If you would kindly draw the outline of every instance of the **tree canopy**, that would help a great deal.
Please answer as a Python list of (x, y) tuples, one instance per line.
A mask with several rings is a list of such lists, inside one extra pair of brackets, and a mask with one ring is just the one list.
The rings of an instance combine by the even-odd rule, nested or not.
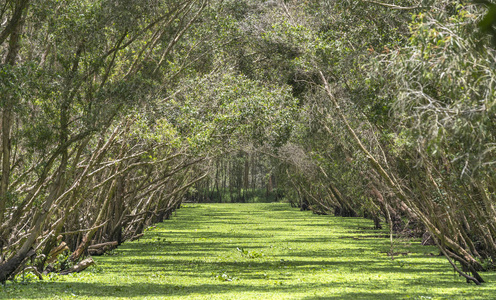
[(460, 274), (477, 285), (484, 281), (480, 273), (496, 266), (496, 100), (496, 67), (494, 3), (443, 0), (355, 1), (315, 0), (311, 1), (207, 0), (70, 1), (0, 0), (0, 95), (1, 119), (0, 242), (0, 283), (18, 274), (29, 257), (36, 257), (35, 271), (53, 270), (53, 260), (63, 251), (69, 251), (68, 262), (75, 263), (105, 242), (119, 244), (140, 235), (146, 227), (165, 219), (187, 199), (210, 200), (229, 191), (231, 201), (245, 201), (249, 191), (264, 189), (278, 199), (285, 198), (294, 205), (318, 213), (371, 218), (379, 228), (386, 223), (393, 232), (432, 240)]

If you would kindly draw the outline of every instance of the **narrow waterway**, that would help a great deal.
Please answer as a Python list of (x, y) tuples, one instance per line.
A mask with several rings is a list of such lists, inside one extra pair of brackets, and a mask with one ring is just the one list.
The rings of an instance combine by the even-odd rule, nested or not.
[(490, 283), (480, 287), (465, 284), (464, 280), (454, 275), (444, 258), (437, 256), (438, 252), (435, 248), (419, 246), (418, 241), (402, 239), (395, 242), (393, 250), (397, 255), (393, 260), (386, 254), (392, 249), (386, 231), (374, 231), (372, 221), (360, 218), (345, 218), (315, 215), (310, 212), (302, 212), (284, 204), (185, 204), (172, 218), (147, 231), (144, 237), (138, 241), (126, 243), (108, 255), (95, 258), (97, 266), (83, 273), (69, 276), (56, 276), (44, 283), (29, 283), (25, 285), (7, 285), (0, 295), (12, 298), (93, 299), (120, 299), (125, 298), (148, 299), (492, 299), (496, 296), (495, 274), (485, 275)]

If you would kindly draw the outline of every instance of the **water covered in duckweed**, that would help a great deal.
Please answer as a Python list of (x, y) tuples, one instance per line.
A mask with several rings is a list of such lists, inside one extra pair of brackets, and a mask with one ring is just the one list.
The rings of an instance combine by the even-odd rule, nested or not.
[(454, 274), (450, 266), (434, 247), (421, 246), (419, 241), (402, 238), (396, 240), (393, 245), (394, 260), (387, 254), (392, 248), (385, 230), (374, 230), (372, 221), (360, 218), (345, 218), (315, 215), (310, 212), (301, 212), (283, 203), (267, 204), (185, 204), (173, 218), (152, 228), (138, 241), (125, 243), (107, 255), (95, 258), (97, 265), (82, 273), (66, 276), (49, 276), (42, 282), (33, 279), (28, 275), (0, 288), (0, 298), (7, 299), (196, 299), (496, 299), (496, 273), (484, 273), (487, 283), (480, 287), (466, 284), (464, 279)]

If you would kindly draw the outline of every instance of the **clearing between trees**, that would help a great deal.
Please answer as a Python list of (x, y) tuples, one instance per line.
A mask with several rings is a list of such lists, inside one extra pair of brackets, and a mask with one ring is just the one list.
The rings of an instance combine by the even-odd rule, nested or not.
[(419, 240), (397, 238), (391, 246), (387, 230), (374, 230), (373, 221), (361, 218), (347, 218), (315, 215), (308, 211), (301, 212), (284, 203), (265, 204), (184, 204), (173, 218), (148, 229), (140, 240), (125, 243), (115, 250), (103, 256), (95, 257), (96, 264), (83, 272), (65, 276), (50, 274), (42, 282), (27, 274), (24, 279), (27, 285), (9, 282), (0, 288), (0, 299), (116, 299), (133, 297), (139, 299), (493, 299), (496, 294), (496, 272), (485, 273), (488, 282), (481, 286), (467, 285), (465, 279), (456, 275), (434, 246), (421, 246)]

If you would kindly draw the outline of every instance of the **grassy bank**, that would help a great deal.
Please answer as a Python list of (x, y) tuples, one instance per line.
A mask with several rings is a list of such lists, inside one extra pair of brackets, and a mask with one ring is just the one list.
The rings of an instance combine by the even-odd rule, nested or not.
[(370, 220), (355, 218), (339, 218), (327, 216), (319, 216), (293, 209), (286, 204), (189, 204), (177, 212), (176, 216), (152, 229), (139, 241), (126, 243), (109, 255), (95, 258), (98, 265), (81, 274), (47, 277), (43, 282), (31, 281), (29, 275), (25, 280), (28, 284), (10, 283), (0, 289), (0, 298), (15, 299), (98, 299), (136, 298), (141, 299), (386, 299), (496, 299), (496, 273), (484, 273), (487, 283), (480, 287), (466, 284), (464, 279), (455, 275), (443, 257), (438, 257), (436, 248), (419, 246), (417, 242), (405, 241), (396, 243), (394, 251), (399, 253), (393, 260), (386, 254), (391, 248), (385, 231), (375, 231)]

